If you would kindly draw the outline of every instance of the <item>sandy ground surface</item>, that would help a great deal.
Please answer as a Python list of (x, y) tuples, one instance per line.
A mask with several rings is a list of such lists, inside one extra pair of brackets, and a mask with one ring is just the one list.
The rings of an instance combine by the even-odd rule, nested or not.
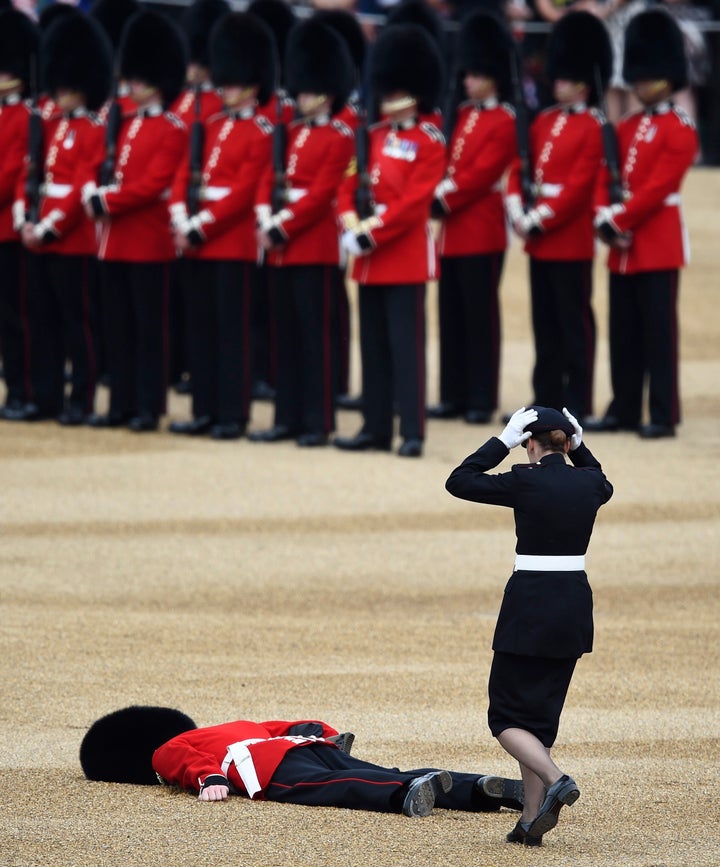
[[(720, 319), (717, 300), (719, 172), (695, 169), (686, 185), (686, 211), (695, 253), (682, 285), (682, 384), (685, 418), (677, 439), (647, 443), (628, 433), (587, 437), (616, 488), (615, 498), (600, 513), (587, 565), (596, 603), (596, 651), (577, 666), (554, 755), (581, 786), (582, 796), (537, 851), (504, 843), (516, 815), (437, 812), (427, 819), (251, 802), (200, 804), (192, 796), (161, 789), (89, 783), (78, 764), (78, 746), (89, 724), (111, 710), (133, 703), (167, 704), (182, 709), (202, 725), (235, 719), (322, 718), (357, 735), (354, 752), (366, 760), (407, 767), (425, 765), (514, 776), (517, 770), (487, 732), (485, 716), (491, 634), (514, 548), (511, 512), (455, 501), (442, 487), (450, 470), (500, 425), (478, 428), (459, 422), (431, 422), (424, 459), (415, 462), (384, 454), (350, 455), (331, 449), (301, 452), (293, 443), (270, 445), (189, 441), (171, 436), (63, 429), (51, 422), (0, 426), (0, 590), (1, 596), (0, 865), (315, 865), (325, 867), (377, 865), (621, 865), (625, 867), (708, 867), (720, 864), (718, 787), (720, 756), (720, 496), (717, 457), (720, 446)], [(504, 328), (502, 410), (512, 410), (528, 399), (531, 350), (525, 263), (517, 247), (511, 249), (503, 286)], [(599, 328), (596, 410), (608, 400), (606, 279), (599, 262), (595, 294)], [(430, 393), (434, 397), (437, 348), (430, 296)], [(189, 399), (172, 396), (170, 417), (187, 417)], [(339, 431), (352, 433), (359, 424), (356, 413), (339, 414)], [(268, 424), (271, 407), (260, 403), (253, 408), (253, 426)]]

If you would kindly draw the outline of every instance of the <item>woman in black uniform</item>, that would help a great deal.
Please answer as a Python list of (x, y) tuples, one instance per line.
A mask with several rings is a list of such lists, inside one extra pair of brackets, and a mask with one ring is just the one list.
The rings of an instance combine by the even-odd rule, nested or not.
[[(517, 541), (514, 571), (506, 587), (493, 641), (494, 656), (489, 679), (489, 727), (504, 749), (519, 762), (526, 793), (522, 817), (506, 840), (527, 845), (540, 845), (543, 833), (555, 827), (561, 806), (573, 804), (579, 796), (578, 786), (552, 760), (549, 753), (558, 732), (559, 718), (577, 659), (593, 647), (592, 593), (584, 569), (584, 559), (598, 508), (611, 498), (613, 489), (597, 461), (582, 442), (582, 429), (571, 413), (543, 407), (522, 408), (513, 414), (502, 434), (489, 440), (452, 472), (445, 485), (452, 495), (476, 502), (508, 506), (514, 509)], [(513, 466), (509, 472), (491, 475), (486, 472), (501, 463), (511, 449), (524, 443), (530, 462)], [(565, 461), (568, 453), (573, 466)]]

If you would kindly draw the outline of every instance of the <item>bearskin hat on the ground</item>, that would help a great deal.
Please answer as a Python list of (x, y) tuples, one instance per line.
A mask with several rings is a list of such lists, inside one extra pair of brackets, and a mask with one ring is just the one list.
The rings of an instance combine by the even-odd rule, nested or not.
[(124, 30), (120, 48), (121, 60), (121, 77), (127, 80), (136, 79), (147, 83), (160, 89), (164, 103), (168, 105), (176, 99), (183, 87), (186, 75), (187, 57), (186, 48), (182, 34), (177, 25), (168, 18), (156, 12), (143, 10), (129, 20)]
[(111, 43), (105, 32), (96, 20), (72, 8), (71, 13), (56, 20), (43, 36), (41, 43), (41, 54), (43, 61), (43, 82), (51, 94), (62, 88), (79, 91), (85, 95), (87, 108), (96, 112), (109, 97), (112, 83), (113, 60)]
[(157, 748), (179, 734), (197, 728), (193, 720), (182, 712), (171, 708), (152, 706), (130, 706), (111, 713), (97, 720), (88, 730), (81, 743), (79, 756), (82, 769), (88, 779), (98, 781), (147, 785), (157, 784), (158, 780), (152, 767), (152, 756)]
[(220, 19), (212, 30), (210, 38), (210, 70), (213, 83), (218, 87), (233, 85), (259, 85), (258, 101), (262, 105), (266, 104), (272, 95), (277, 75), (277, 62), (275, 41), (271, 30), (261, 19), (249, 13), (232, 12)]
[(612, 47), (607, 27), (597, 16), (585, 11), (577, 11), (568, 13), (554, 25), (548, 41), (545, 67), (547, 76), (552, 82), (561, 79), (587, 84), (590, 89), (588, 104), (597, 104), (600, 97), (597, 86), (598, 75), (603, 91), (607, 86), (612, 70)]
[(354, 85), (354, 70), (350, 53), (344, 41), (336, 31), (312, 18), (297, 23), (289, 33), (286, 47), (285, 68), (286, 86), (294, 97), (301, 92), (333, 95), (332, 113), (337, 113), (345, 105)]
[(397, 92), (406, 92), (417, 99), (420, 112), (429, 113), (435, 110), (444, 87), (444, 69), (442, 57), (436, 44), (425, 29), (416, 24), (395, 24), (383, 29), (376, 39), (370, 59), (370, 86), (375, 99)]
[(37, 62), (39, 43), (39, 30), (26, 14), (14, 9), (7, 9), (0, 12), (0, 72), (8, 73), (23, 82), (27, 92), (32, 76), (32, 65)]
[(637, 15), (631, 19), (626, 30), (623, 69), (623, 78), (630, 83), (646, 80), (660, 80), (667, 79), (671, 84), (674, 91), (687, 87), (688, 79), (687, 61), (682, 31), (672, 17), (661, 9), (651, 9)]

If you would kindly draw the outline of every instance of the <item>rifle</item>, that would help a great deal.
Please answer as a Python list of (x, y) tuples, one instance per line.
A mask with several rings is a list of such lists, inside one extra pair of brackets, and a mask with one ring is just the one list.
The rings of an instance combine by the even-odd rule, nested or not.
[(122, 108), (118, 98), (119, 92), (119, 75), (115, 75), (112, 100), (107, 116), (105, 142), (105, 156), (99, 172), (99, 181), (101, 187), (110, 185), (114, 177), (117, 146), (122, 120)]
[(186, 198), (188, 214), (192, 216), (196, 215), (200, 209), (204, 142), (205, 132), (201, 116), (201, 84), (196, 82), (193, 86), (194, 94), (194, 118), (190, 135), (190, 151), (189, 164), (190, 172)]
[(39, 221), (41, 187), (43, 171), (43, 130), (42, 119), (37, 100), (37, 56), (33, 55), (31, 59), (31, 111), (29, 119), (29, 133), (27, 171), (25, 190), (27, 205), (27, 221), (35, 225)]
[(619, 154), (616, 133), (612, 124), (607, 118), (607, 107), (599, 67), (595, 65), (595, 84), (597, 92), (599, 106), (604, 118), (602, 126), (602, 137), (604, 156), (609, 175), (608, 191), (610, 204), (618, 204), (624, 201), (623, 191), (619, 160)]
[(510, 55), (511, 73), (515, 114), (516, 135), (520, 169), (521, 190), (523, 206), (526, 211), (532, 208), (536, 201), (536, 192), (532, 177), (529, 128), (528, 111), (521, 85), (518, 67), (518, 60), (515, 51), (511, 51)]
[(360, 105), (360, 121), (357, 127), (355, 137), (358, 184), (355, 194), (355, 210), (362, 221), (374, 215), (374, 207), (372, 197), (372, 184), (369, 172), (369, 122), (367, 108)]
[(271, 204), (273, 214), (279, 213), (286, 204), (286, 169), (285, 164), (287, 141), (287, 135), (286, 126), (282, 118), (283, 110), (283, 103), (281, 94), (277, 91), (276, 121), (273, 131), (273, 141), (272, 145), (273, 159), (274, 181)]

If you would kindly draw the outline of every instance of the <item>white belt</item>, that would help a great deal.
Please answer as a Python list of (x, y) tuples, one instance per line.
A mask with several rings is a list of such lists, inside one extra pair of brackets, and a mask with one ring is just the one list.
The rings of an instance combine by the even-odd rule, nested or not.
[(70, 194), (73, 189), (73, 185), (69, 184), (60, 184), (51, 182), (43, 185), (42, 190), (43, 194), (47, 197), (54, 198), (63, 198)]
[(286, 199), (289, 203), (293, 204), (299, 201), (308, 194), (308, 190), (299, 188), (291, 188), (286, 191)]
[(200, 199), (204, 201), (219, 201), (225, 198), (230, 192), (230, 187), (208, 186), (201, 189)]
[(564, 188), (564, 184), (559, 184), (541, 183), (538, 188), (538, 195), (542, 197), (551, 198), (555, 198), (559, 197)]
[(668, 196), (663, 200), (663, 205), (668, 206), (679, 206), (681, 202), (681, 197), (679, 192), (668, 194)]
[(249, 746), (257, 743), (278, 740), (288, 741), (295, 744), (301, 744), (315, 742), (324, 742), (323, 738), (297, 736), (281, 736), (273, 738), (260, 738), (248, 739), (229, 745), (227, 754), (221, 765), (222, 773), (227, 776), (227, 772), (231, 763), (235, 764), (236, 769), (244, 785), (248, 795), (251, 799), (261, 788), (252, 756), (249, 750)]
[(583, 571), (585, 568), (585, 555), (538, 555), (516, 554), (514, 571)]

